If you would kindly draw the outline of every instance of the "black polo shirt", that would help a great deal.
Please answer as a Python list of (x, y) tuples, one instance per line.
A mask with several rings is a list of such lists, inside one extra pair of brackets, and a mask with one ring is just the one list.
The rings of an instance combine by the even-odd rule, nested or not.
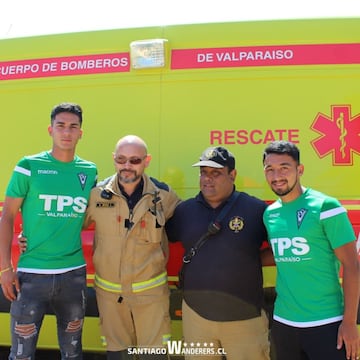
[[(222, 222), (221, 230), (216, 234), (209, 237), (189, 263), (184, 266), (184, 299), (189, 306), (201, 316), (207, 319), (215, 321), (230, 321), (247, 319), (259, 316), (263, 303), (263, 282), (260, 249), (267, 236), (262, 218), (266, 203), (241, 191)], [(214, 209), (205, 200), (200, 192), (196, 197), (183, 202), (177, 206), (174, 215), (167, 223), (167, 232), (170, 241), (181, 241), (186, 253), (207, 230), (209, 223), (215, 220), (226, 202)]]

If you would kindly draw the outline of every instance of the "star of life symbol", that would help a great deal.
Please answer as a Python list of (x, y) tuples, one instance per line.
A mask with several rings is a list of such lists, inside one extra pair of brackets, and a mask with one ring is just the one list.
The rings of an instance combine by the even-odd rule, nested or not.
[(360, 112), (354, 116), (351, 115), (351, 105), (331, 105), (331, 117), (321, 113), (318, 113), (311, 126), (312, 130), (322, 135), (311, 142), (314, 149), (320, 158), (322, 158), (332, 153), (332, 161), (334, 166), (341, 165), (346, 166), (353, 165), (353, 158), (354, 154), (360, 155)]

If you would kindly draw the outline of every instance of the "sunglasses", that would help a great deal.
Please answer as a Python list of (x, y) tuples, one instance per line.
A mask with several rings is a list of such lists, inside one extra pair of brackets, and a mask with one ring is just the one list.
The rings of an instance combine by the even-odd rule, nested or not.
[(114, 161), (118, 164), (126, 164), (128, 162), (132, 165), (139, 165), (147, 156), (146, 154), (145, 156), (141, 158), (139, 157), (133, 157), (129, 158), (123, 157), (114, 158)]

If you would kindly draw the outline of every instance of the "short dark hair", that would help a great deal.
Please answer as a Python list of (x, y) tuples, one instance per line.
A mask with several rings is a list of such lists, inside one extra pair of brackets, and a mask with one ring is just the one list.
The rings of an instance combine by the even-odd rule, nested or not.
[(78, 116), (79, 118), (80, 126), (81, 128), (82, 122), (82, 113), (83, 113), (82, 109), (79, 105), (74, 103), (64, 102), (54, 106), (51, 112), (51, 124), (53, 124), (53, 122), (57, 114), (64, 112), (66, 112), (74, 114)]
[(265, 149), (263, 155), (263, 164), (264, 164), (266, 156), (270, 154), (284, 154), (288, 155), (294, 159), (297, 163), (298, 164), (300, 164), (300, 152), (297, 146), (293, 143), (288, 141), (280, 140), (279, 141), (275, 141), (270, 143)]

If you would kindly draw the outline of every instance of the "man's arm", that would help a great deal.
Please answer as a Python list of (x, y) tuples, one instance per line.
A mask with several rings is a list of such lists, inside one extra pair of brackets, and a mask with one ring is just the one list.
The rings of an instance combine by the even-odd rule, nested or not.
[(16, 299), (16, 294), (14, 291), (13, 284), (15, 284), (16, 291), (19, 292), (20, 288), (16, 274), (13, 270), (11, 257), (12, 241), (14, 233), (14, 227), (15, 219), (23, 202), (23, 198), (16, 198), (6, 197), (3, 207), (2, 216), (0, 222), (0, 265), (1, 277), (0, 279), (3, 292), (6, 298), (11, 301)]
[(270, 246), (266, 246), (260, 250), (260, 255), (262, 266), (274, 266), (275, 264), (275, 262), (272, 250)]
[(359, 260), (357, 254), (355, 241), (354, 241), (335, 249), (335, 254), (340, 261), (343, 267), (343, 280), (344, 302), (344, 314), (342, 322), (339, 328), (338, 337), (338, 349), (345, 343), (347, 358), (353, 360), (358, 359), (358, 355), (360, 352), (360, 341), (359, 334), (356, 323), (360, 292)]

